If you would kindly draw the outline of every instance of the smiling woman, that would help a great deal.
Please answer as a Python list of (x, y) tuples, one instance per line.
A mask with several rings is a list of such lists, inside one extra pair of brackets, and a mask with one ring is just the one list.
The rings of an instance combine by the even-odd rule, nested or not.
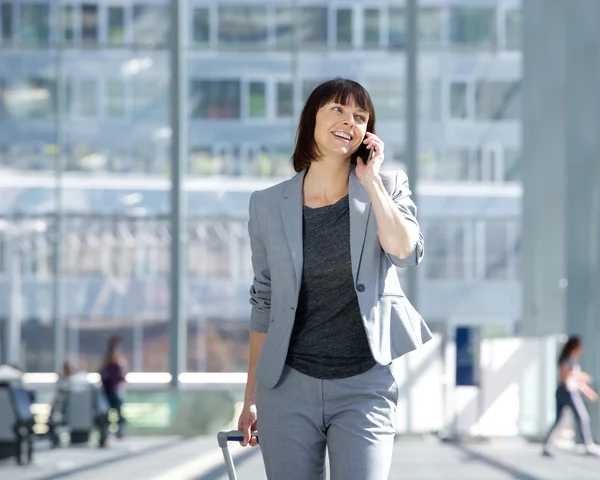
[(323, 478), (325, 451), (329, 452), (331, 478), (370, 480), (387, 480), (391, 462), (399, 390), (391, 371), (391, 361), (431, 340), (431, 332), (402, 292), (396, 266), (417, 265), (423, 256), (423, 242), (404, 172), (379, 172), (384, 158), (384, 142), (375, 135), (375, 113), (369, 93), (358, 82), (337, 78), (316, 87), (309, 96), (302, 113), (292, 162), (297, 174), (291, 179), (251, 195), (249, 229), (254, 279), (251, 290), (250, 356), (244, 406), (237, 425), (244, 433), (243, 445), (258, 445), (257, 436), (251, 436), (260, 417), (260, 443), (268, 479), (314, 480)]
[[(372, 101), (368, 93), (361, 85), (354, 81), (337, 78), (317, 86), (309, 96), (304, 107), (298, 129), (296, 147), (292, 156), (292, 160), (295, 171), (299, 172), (308, 167), (319, 155), (318, 142), (321, 129), (317, 129), (317, 123), (325, 128), (329, 125), (334, 126), (338, 122), (343, 133), (347, 127), (342, 126), (344, 116), (348, 111), (357, 116), (352, 145), (357, 147), (351, 157), (351, 163), (355, 165), (357, 156), (366, 153), (364, 148), (358, 151), (366, 132), (375, 133), (376, 116)], [(327, 105), (327, 109), (323, 108)]]

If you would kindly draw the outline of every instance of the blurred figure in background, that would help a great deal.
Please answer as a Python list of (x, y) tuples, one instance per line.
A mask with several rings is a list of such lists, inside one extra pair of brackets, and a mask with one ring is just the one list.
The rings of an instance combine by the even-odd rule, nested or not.
[(57, 432), (57, 427), (65, 424), (66, 407), (70, 388), (70, 378), (73, 373), (75, 373), (74, 369), (68, 361), (63, 363), (62, 373), (56, 384), (56, 393), (51, 408), (51, 410), (48, 421), (48, 435), (52, 448), (57, 447), (60, 443), (60, 439)]
[(553, 457), (551, 450), (551, 438), (562, 417), (565, 407), (569, 407), (573, 413), (577, 429), (582, 437), (588, 454), (598, 456), (591, 431), (590, 418), (581, 394), (585, 395), (590, 401), (596, 401), (599, 397), (589, 386), (590, 376), (581, 370), (579, 359), (583, 350), (582, 340), (576, 336), (571, 336), (565, 344), (558, 359), (559, 375), (559, 384), (556, 391), (556, 421), (548, 433), (543, 448), (543, 456)]
[(125, 420), (122, 414), (122, 409), (125, 399), (125, 378), (127, 367), (127, 363), (125, 358), (120, 352), (120, 346), (121, 342), (119, 337), (112, 337), (108, 343), (108, 347), (105, 359), (100, 371), (103, 390), (110, 407), (116, 411), (118, 415), (118, 424), (117, 437), (122, 439)]

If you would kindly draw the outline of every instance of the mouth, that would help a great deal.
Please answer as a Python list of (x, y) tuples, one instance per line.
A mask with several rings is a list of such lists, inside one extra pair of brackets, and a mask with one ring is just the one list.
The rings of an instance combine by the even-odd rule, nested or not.
[(336, 139), (345, 143), (349, 143), (352, 141), (353, 137), (351, 134), (341, 131), (333, 131), (332, 134)]

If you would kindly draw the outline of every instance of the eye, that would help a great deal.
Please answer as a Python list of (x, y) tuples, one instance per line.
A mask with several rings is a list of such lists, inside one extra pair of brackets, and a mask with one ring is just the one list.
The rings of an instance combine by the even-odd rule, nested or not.
[(360, 115), (358, 115), (357, 118), (361, 121), (363, 122), (367, 120), (366, 119), (364, 116)]
[(342, 111), (341, 107), (337, 106), (334, 106), (332, 109), (332, 110), (342, 112)]

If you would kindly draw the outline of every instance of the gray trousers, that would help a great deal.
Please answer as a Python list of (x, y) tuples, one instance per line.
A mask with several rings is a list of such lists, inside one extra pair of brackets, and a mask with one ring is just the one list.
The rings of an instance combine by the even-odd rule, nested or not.
[(590, 424), (590, 418), (581, 395), (580, 391), (569, 391), (563, 384), (557, 388), (556, 395), (556, 417), (555, 422), (548, 433), (544, 443), (545, 448), (549, 446), (553, 433), (560, 421), (565, 408), (568, 407), (572, 410), (577, 430), (581, 436), (583, 441), (586, 446), (590, 446), (594, 444)]
[(320, 480), (324, 478), (325, 454), (328, 449), (331, 480), (387, 480), (390, 470), (395, 433), (396, 413), (399, 391), (390, 366), (377, 365), (367, 372), (345, 379), (321, 380), (302, 374), (286, 365), (280, 383), (274, 389), (267, 389), (259, 385), (257, 393), (258, 428), (261, 449), (268, 480)]

